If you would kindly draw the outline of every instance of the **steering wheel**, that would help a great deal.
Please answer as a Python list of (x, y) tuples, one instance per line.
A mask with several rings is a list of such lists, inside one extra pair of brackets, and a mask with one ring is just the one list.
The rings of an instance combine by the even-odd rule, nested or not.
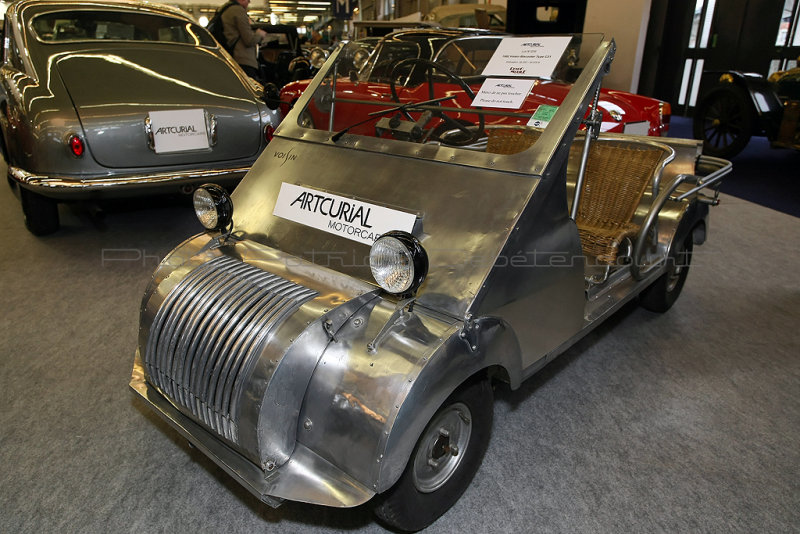
[[(438, 140), (444, 144), (456, 146), (464, 146), (476, 142), (483, 134), (485, 122), (483, 114), (478, 114), (479, 120), (477, 125), (466, 121), (453, 119), (443, 111), (433, 111), (433, 115), (441, 119), (443, 123), (434, 130), (433, 135)], [(432, 61), (421, 58), (406, 58), (396, 63), (390, 72), (390, 89), (393, 100), (397, 103), (401, 103), (396, 86), (402, 68), (410, 67), (409, 74), (417, 64), (422, 67), (428, 74), (427, 78), (429, 99), (435, 99), (435, 87), (432, 75), (434, 69), (444, 74), (458, 85), (471, 99), (475, 99), (475, 93), (463, 79), (448, 69)], [(444, 139), (441, 134), (453, 130), (459, 130), (460, 134), (455, 138)], [(409, 120), (414, 120), (407, 110), (402, 110), (403, 115)]]

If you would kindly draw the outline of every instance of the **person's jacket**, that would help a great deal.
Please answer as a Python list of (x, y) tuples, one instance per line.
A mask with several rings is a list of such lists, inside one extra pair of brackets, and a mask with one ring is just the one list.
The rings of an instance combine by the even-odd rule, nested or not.
[(250, 20), (244, 7), (236, 3), (225, 10), (221, 16), (224, 34), (229, 43), (235, 42), (233, 53), (234, 60), (241, 65), (247, 65), (258, 69), (257, 54), (257, 45), (259, 41), (258, 35), (252, 30)]

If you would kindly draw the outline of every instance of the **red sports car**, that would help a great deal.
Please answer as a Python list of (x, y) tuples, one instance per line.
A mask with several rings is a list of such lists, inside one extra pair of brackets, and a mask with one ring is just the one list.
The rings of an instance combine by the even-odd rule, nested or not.
[[(462, 110), (478, 107), (473, 101), (487, 78), (483, 72), (504, 35), (493, 32), (459, 29), (414, 29), (394, 32), (384, 37), (369, 55), (365, 48), (352, 47), (351, 72), (340, 72), (328, 93), (336, 98), (317, 99), (301, 118), (319, 127), (327, 123), (331, 104), (340, 108), (335, 117), (360, 117), (363, 123), (347, 124), (336, 121), (328, 127), (333, 131), (345, 130), (364, 135), (388, 135), (389, 128), (381, 128), (379, 121), (383, 113), (376, 104), (383, 107), (429, 101), (441, 106), (442, 113), (433, 112), (431, 117), (421, 117), (419, 112), (403, 109), (399, 111), (406, 119), (427, 121), (426, 132), (433, 132), (427, 140), (462, 145), (478, 142), (485, 127), (501, 125), (539, 125), (535, 121), (546, 120), (548, 115), (562, 103), (582, 65), (588, 58), (581, 56), (581, 45), (567, 47), (551, 76), (536, 78), (528, 95), (517, 109), (484, 109), (482, 116)], [(670, 105), (660, 100), (616, 90), (601, 89), (599, 104), (601, 131), (658, 136), (667, 136), (671, 111)], [(280, 92), (284, 115), (309, 84), (310, 79), (287, 84)], [(584, 35), (583, 40), (594, 38)]]

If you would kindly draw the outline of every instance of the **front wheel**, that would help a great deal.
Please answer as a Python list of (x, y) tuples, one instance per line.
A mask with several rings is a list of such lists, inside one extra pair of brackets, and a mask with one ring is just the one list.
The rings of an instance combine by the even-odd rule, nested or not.
[(493, 417), (492, 392), (488, 379), (472, 379), (460, 387), (443, 403), (426, 427), (417, 443), (406, 468), (398, 482), (389, 490), (378, 497), (374, 511), (377, 517), (389, 526), (402, 531), (414, 532), (427, 527), (447, 511), (463, 493), (476, 473), (488, 445)]
[(667, 271), (663, 274), (650, 286), (640, 294), (640, 304), (647, 310), (659, 313), (663, 313), (670, 309), (677, 299), (687, 278), (693, 249), (693, 240), (691, 232), (683, 240), (676, 242), (667, 259), (668, 263)]
[(55, 232), (60, 226), (57, 202), (51, 199), (30, 191), (20, 186), (20, 199), (26, 227), (33, 234), (39, 236), (46, 235)]

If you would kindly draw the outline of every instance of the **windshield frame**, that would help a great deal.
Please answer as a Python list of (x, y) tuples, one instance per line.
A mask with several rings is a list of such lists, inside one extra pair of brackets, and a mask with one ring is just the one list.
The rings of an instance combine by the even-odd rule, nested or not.
[[(306, 128), (301, 125), (301, 116), (310, 102), (326, 97), (318, 92), (325, 86), (330, 93), (336, 91), (335, 81), (340, 75), (335, 69), (346, 44), (342, 44), (334, 51), (284, 119), (276, 132), (276, 136), (329, 145), (436, 161), (446, 163), (543, 176), (558, 150), (567, 151), (583, 119), (591, 101), (599, 90), (602, 77), (608, 72), (615, 50), (615, 42), (602, 40), (595, 50), (583, 70), (537, 142), (523, 152), (507, 155), (488, 153), (461, 147), (433, 144), (412, 143), (393, 139), (373, 137), (321, 129)], [(391, 102), (380, 104), (389, 108), (397, 104)], [(325, 83), (330, 74), (333, 84)]]

